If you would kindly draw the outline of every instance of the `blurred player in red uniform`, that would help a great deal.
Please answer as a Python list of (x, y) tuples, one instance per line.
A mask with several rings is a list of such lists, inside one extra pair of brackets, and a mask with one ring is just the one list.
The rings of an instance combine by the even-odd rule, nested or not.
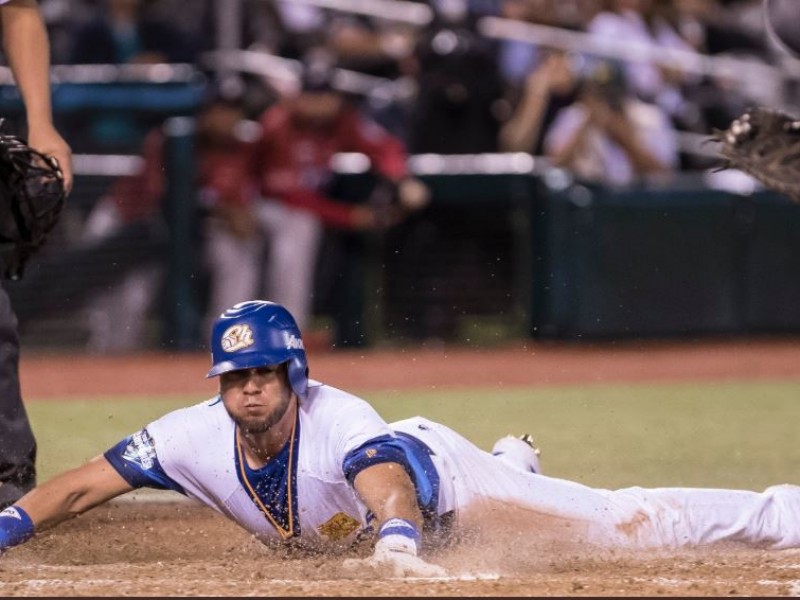
[(244, 229), (218, 228), (208, 239), (215, 281), (209, 315), (212, 319), (227, 306), (261, 294), (258, 285), (261, 278), (261, 252), (266, 241), (266, 286), (268, 295), (291, 309), (301, 327), (307, 326), (313, 304), (314, 273), (324, 226), (360, 231), (377, 229), (387, 224), (370, 204), (353, 204), (337, 201), (327, 196), (325, 189), (333, 174), (331, 161), (335, 154), (345, 152), (362, 153), (368, 157), (374, 170), (397, 185), (401, 206), (423, 203), (428, 191), (422, 183), (408, 175), (406, 167), (407, 154), (402, 142), (361, 114), (332, 84), (333, 69), (326, 59), (308, 62), (300, 93), (268, 108), (260, 118), (261, 136), (254, 149), (252, 166), (260, 197), (248, 203), (248, 216)]

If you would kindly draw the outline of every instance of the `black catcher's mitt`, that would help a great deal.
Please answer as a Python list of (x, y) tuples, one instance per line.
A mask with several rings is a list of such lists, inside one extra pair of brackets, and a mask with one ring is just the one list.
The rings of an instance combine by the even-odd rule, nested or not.
[(748, 173), (769, 188), (787, 195), (796, 202), (800, 202), (800, 119), (775, 110), (756, 108), (747, 111), (732, 122), (727, 130), (715, 130), (711, 139), (719, 143), (719, 153), (728, 161), (721, 168), (733, 168)]
[(11, 279), (19, 279), (22, 275), (25, 263), (44, 243), (47, 235), (55, 226), (64, 207), (66, 198), (62, 174), (56, 161), (34, 150), (18, 137), (0, 133), (0, 249), (5, 276)]

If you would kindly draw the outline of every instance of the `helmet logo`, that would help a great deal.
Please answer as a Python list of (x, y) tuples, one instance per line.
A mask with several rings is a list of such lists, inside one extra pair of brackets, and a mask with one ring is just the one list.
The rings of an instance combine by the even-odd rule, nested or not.
[(303, 340), (292, 334), (289, 334), (286, 339), (286, 350), (304, 350)]
[(249, 325), (245, 324), (235, 325), (227, 329), (224, 333), (221, 340), (221, 347), (224, 352), (234, 352), (250, 346), (254, 344), (253, 333)]

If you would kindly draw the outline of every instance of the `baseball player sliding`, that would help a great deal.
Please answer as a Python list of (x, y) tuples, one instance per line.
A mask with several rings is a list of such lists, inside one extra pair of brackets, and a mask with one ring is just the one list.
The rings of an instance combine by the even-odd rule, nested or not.
[(440, 577), (445, 569), (429, 562), (426, 553), (445, 537), (464, 528), (470, 514), (504, 511), (544, 525), (564, 538), (581, 543), (626, 548), (674, 547), (734, 541), (776, 549), (800, 546), (800, 486), (774, 486), (763, 492), (680, 488), (603, 490), (541, 475), (535, 450), (520, 438), (503, 437), (489, 454), (445, 426), (417, 417), (387, 425), (367, 402), (350, 394), (310, 379), (301, 334), (291, 314), (283, 306), (263, 300), (237, 304), (218, 317), (213, 326), (210, 377), (219, 377), (219, 394), (210, 400), (166, 414), (85, 465), (55, 477), (0, 513), (0, 551), (22, 543), (38, 532), (135, 488), (149, 487), (174, 490), (219, 511), (267, 543), (289, 542), (340, 550), (372, 536), (375, 545), (370, 558), (347, 560), (346, 567), (374, 568), (390, 576)]

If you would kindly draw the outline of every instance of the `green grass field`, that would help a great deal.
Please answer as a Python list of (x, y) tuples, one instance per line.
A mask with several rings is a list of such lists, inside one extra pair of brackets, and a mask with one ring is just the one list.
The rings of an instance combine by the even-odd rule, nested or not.
[[(676, 384), (600, 385), (501, 390), (492, 390), (371, 393), (363, 394), (389, 422), (419, 414), (449, 425), (488, 451), (496, 438), (508, 433), (532, 432), (542, 449), (542, 467), (548, 475), (576, 480), (596, 487), (657, 486), (692, 486), (760, 489), (775, 483), (800, 483), (800, 382), (744, 382)], [(173, 396), (156, 398), (110, 397), (86, 402), (68, 401), (31, 402), (27, 407), (39, 444), (39, 470), (41, 482), (98, 454), (123, 437), (167, 411), (203, 400), (197, 397)]]

